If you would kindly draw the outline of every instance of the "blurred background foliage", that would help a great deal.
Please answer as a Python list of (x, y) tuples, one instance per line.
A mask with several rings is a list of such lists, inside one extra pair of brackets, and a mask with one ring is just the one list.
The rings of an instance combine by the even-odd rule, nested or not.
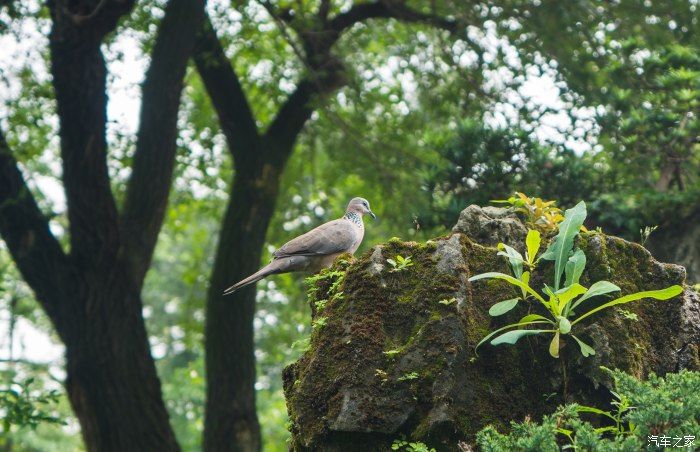
[[(319, 108), (305, 128), (286, 171), (276, 214), (267, 236), (268, 254), (291, 237), (341, 215), (349, 197), (367, 196), (380, 220), (368, 225), (362, 251), (393, 236), (422, 240), (447, 232), (465, 206), (506, 198), (516, 190), (569, 207), (582, 198), (590, 204), (592, 225), (636, 241), (643, 226), (671, 227), (700, 209), (700, 108), (700, 46), (696, 0), (593, 2), (528, 1), (462, 2), (440, 0), (425, 7), (420, 1), (410, 3), (461, 19), (468, 25), (454, 37), (426, 26), (379, 20), (355, 26), (338, 44), (335, 53), (343, 60), (348, 84)], [(178, 163), (168, 212), (144, 291), (145, 316), (172, 422), (184, 451), (200, 449), (205, 392), (203, 335), (204, 303), (219, 225), (233, 168), (211, 104), (195, 71), (190, 70), (181, 112)], [(29, 182), (55, 197), (40, 200), (58, 236), (66, 223), (60, 189), (55, 110), (47, 72), (45, 30), (48, 25), (45, 8), (36, 3), (2, 2), (0, 33), (16, 40), (34, 40), (0, 74), (9, 94), (3, 97), (2, 120), (10, 144), (24, 152), (19, 158), (29, 174), (39, 174)], [(286, 34), (258, 1), (236, 0), (210, 3), (210, 15), (243, 82), (257, 119), (264, 128), (304, 68)], [(281, 388), (281, 370), (298, 356), (311, 329), (302, 276), (281, 275), (259, 283), (256, 320), (257, 398), (265, 451), (286, 451), (286, 411)], [(18, 318), (55, 341), (55, 335), (0, 244), (2, 391), (33, 377), (36, 397), (61, 389), (61, 359), (40, 363), (16, 359), (23, 349), (15, 337)], [(66, 422), (3, 429), (0, 450), (79, 450), (81, 442), (65, 396), (61, 395), (45, 412)], [(124, 71), (125, 49), (136, 54), (136, 65), (150, 47), (163, 1), (140, 2), (135, 13), (121, 26), (126, 32), (106, 49), (114, 72)], [(122, 193), (135, 138), (129, 123), (116, 118), (110, 123), (110, 169), (118, 196)], [(317, 1), (296, 1), (298, 21), (317, 8)], [(339, 11), (349, 2), (330, 2)]]

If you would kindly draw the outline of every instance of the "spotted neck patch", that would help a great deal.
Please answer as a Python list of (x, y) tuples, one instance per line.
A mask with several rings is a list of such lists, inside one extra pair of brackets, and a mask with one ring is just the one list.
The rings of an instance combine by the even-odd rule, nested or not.
[(363, 224), (361, 217), (355, 212), (346, 212), (344, 216), (344, 217), (362, 228)]

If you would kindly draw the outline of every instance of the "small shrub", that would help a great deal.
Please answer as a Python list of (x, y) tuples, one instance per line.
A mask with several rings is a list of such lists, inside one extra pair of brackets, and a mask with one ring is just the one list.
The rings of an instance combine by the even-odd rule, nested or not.
[(404, 258), (404, 257), (400, 255), (396, 255), (395, 259), (387, 259), (387, 263), (393, 268), (389, 272), (399, 272), (405, 270), (409, 267), (413, 266), (414, 262), (412, 261), (410, 256)]

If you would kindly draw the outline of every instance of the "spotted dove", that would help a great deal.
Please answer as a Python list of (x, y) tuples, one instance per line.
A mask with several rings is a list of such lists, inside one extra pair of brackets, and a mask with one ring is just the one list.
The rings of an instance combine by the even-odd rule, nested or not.
[(224, 295), (230, 294), (243, 287), (256, 282), (270, 275), (284, 273), (301, 271), (314, 272), (331, 265), (337, 256), (344, 253), (354, 254), (362, 241), (364, 233), (363, 215), (368, 214), (376, 219), (375, 214), (370, 210), (369, 203), (366, 199), (357, 197), (350, 201), (343, 217), (323, 224), (308, 232), (291, 240), (274, 252), (272, 261), (255, 273), (240, 281), (225, 290)]

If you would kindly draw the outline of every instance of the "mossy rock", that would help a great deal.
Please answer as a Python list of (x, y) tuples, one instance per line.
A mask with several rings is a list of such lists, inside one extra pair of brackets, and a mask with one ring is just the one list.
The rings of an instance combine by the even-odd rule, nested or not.
[[(529, 337), (512, 346), (482, 346), (477, 357), (474, 347), (490, 331), (516, 320), (529, 309), (524, 302), (502, 318), (490, 318), (488, 310), (493, 303), (515, 296), (510, 284), (493, 280), (468, 283), (469, 276), (489, 271), (507, 272), (506, 263), (495, 248), (477, 243), (462, 231), (421, 244), (392, 240), (371, 250), (353, 262), (347, 255), (315, 278), (315, 286), (309, 291), (312, 305), (323, 299), (321, 312), (313, 306), (315, 323), (308, 352), (284, 371), (284, 389), (290, 415), (293, 449), (330, 451), (387, 450), (395, 438), (402, 437), (422, 441), (439, 450), (458, 450), (459, 441), (473, 442), (475, 433), (488, 424), (505, 429), (511, 420), (521, 421), (527, 416), (538, 419), (566, 401), (604, 407), (610, 399), (611, 383), (599, 367), (619, 368), (641, 378), (652, 372), (661, 375), (684, 368), (699, 370), (700, 304), (697, 293), (689, 290), (669, 301), (644, 301), (626, 305), (625, 310), (609, 309), (577, 325), (576, 334), (595, 347), (596, 355), (584, 359), (574, 343), (565, 343), (559, 360), (549, 357), (547, 338)], [(642, 246), (598, 233), (583, 233), (577, 242), (589, 259), (581, 283), (587, 285), (605, 278), (621, 287), (623, 294), (684, 283), (684, 268), (655, 261)], [(523, 234), (509, 215), (504, 230), (491, 223), (489, 227), (507, 241), (510, 233)], [(413, 264), (397, 271), (386, 262), (397, 255), (410, 256)], [(551, 277), (551, 267), (543, 266), (533, 278), (533, 288)], [(473, 205), (470, 214), (481, 214)]]

